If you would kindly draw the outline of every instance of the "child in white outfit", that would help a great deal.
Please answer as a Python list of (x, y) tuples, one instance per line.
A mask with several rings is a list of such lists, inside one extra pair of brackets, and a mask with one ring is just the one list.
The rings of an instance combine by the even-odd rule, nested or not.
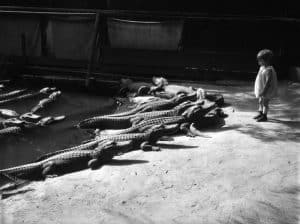
[(258, 63), (260, 66), (255, 82), (254, 91), (255, 95), (259, 100), (259, 102), (258, 115), (253, 118), (258, 120), (258, 122), (262, 122), (267, 121), (267, 115), (269, 107), (269, 102), (272, 98), (276, 96), (277, 92), (277, 75), (275, 70), (273, 66), (271, 65), (272, 63), (273, 54), (271, 50), (265, 49), (258, 52), (257, 57)]

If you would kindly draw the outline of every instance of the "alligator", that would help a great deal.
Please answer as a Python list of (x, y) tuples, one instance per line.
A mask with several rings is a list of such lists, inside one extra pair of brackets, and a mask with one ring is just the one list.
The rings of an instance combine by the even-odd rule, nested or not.
[(13, 126), (20, 127), (25, 127), (23, 126), (27, 123), (26, 122), (18, 118), (11, 118), (4, 120), (0, 122), (0, 128), (15, 127)]
[(52, 88), (46, 87), (37, 92), (31, 93), (29, 93), (25, 94), (10, 98), (2, 100), (0, 100), (0, 105), (6, 104), (12, 102), (13, 102), (21, 100), (35, 97), (43, 94), (47, 94), (53, 91), (55, 91), (56, 88), (54, 87)]
[[(132, 124), (130, 127), (124, 129), (114, 130), (108, 130), (100, 131), (98, 128), (95, 132), (95, 133), (102, 134), (120, 134), (131, 133), (136, 131), (140, 129), (140, 127), (139, 123), (146, 120), (154, 120), (154, 118), (168, 117), (179, 116), (188, 112), (189, 108), (196, 105), (201, 105), (205, 102), (203, 101), (191, 102), (192, 101), (187, 101), (175, 107), (171, 110), (157, 111), (148, 112), (144, 113), (136, 114), (136, 116), (132, 117), (130, 120)], [(158, 124), (160, 123), (155, 123)]]
[(83, 144), (82, 144), (68, 148), (60, 150), (53, 152), (48, 153), (41, 156), (35, 160), (35, 162), (40, 161), (55, 155), (66, 152), (80, 150), (91, 150), (97, 147), (103, 145), (101, 144), (105, 144), (105, 141), (94, 140)]
[(26, 91), (28, 90), (26, 89), (19, 89), (21, 90), (16, 90), (6, 93), (0, 94), (0, 100), (6, 99), (7, 98), (16, 96), (21, 94), (25, 92)]
[(131, 118), (131, 121), (133, 125), (143, 120), (155, 118), (159, 117), (178, 116), (182, 114), (189, 108), (192, 106), (198, 105), (202, 105), (206, 102), (202, 100), (198, 100), (194, 102), (190, 101), (186, 101), (176, 106), (172, 109), (168, 110), (154, 111), (150, 112), (140, 113), (137, 114)]
[(207, 92), (205, 95), (205, 97), (206, 99), (211, 101), (216, 102), (216, 104), (220, 107), (224, 106), (225, 103), (223, 95), (219, 93), (213, 93)]
[(45, 117), (39, 120), (36, 124), (38, 126), (45, 126), (50, 124), (55, 123), (57, 122), (65, 119), (65, 116), (63, 115), (59, 116), (57, 116), (55, 117), (51, 116)]
[(223, 94), (218, 93), (208, 92), (201, 88), (188, 87), (179, 85), (168, 84), (168, 82), (165, 78), (161, 77), (153, 77), (153, 82), (156, 86), (152, 87), (148, 94), (150, 94), (161, 97), (166, 98), (170, 98), (175, 96), (181, 93), (190, 94), (196, 91), (198, 95), (198, 99), (206, 99), (218, 103), (216, 104), (220, 107), (224, 105), (224, 99), (222, 95)]
[[(80, 122), (77, 126), (77, 127), (82, 128), (97, 128), (108, 129), (106, 128), (113, 129), (128, 128), (132, 126), (132, 124), (136, 122), (145, 118), (152, 118), (164, 116), (175, 116), (181, 114), (187, 108), (193, 104), (192, 102), (188, 101), (186, 101), (174, 107), (173, 109), (169, 110), (154, 111), (134, 114), (120, 117), (101, 116), (86, 119)], [(196, 103), (200, 103), (202, 102), (198, 102)]]
[(22, 129), (21, 127), (13, 126), (12, 127), (8, 127), (6, 128), (0, 129), (0, 138), (3, 137), (8, 136), (6, 135), (16, 134), (20, 133)]
[(97, 164), (101, 161), (102, 162), (112, 159), (114, 153), (118, 153), (120, 151), (126, 151), (133, 147), (128, 142), (122, 143), (116, 143), (112, 141), (107, 141), (102, 146), (92, 150), (78, 150), (66, 152), (50, 157), (40, 161), (27, 164), (10, 168), (0, 170), (0, 175), (8, 177), (12, 177), (12, 180), (20, 179), (37, 180), (35, 179), (46, 178), (48, 175), (55, 174), (62, 172), (65, 172), (68, 168), (75, 169), (81, 168), (80, 166), (86, 167), (86, 165), (91, 168), (95, 168)]
[(28, 129), (33, 128), (40, 126), (45, 126), (50, 124), (64, 119), (66, 117), (64, 116), (59, 116), (55, 117), (49, 116), (50, 117), (45, 117), (41, 119), (37, 122), (32, 122), (25, 120), (24, 120), (17, 118), (12, 118), (4, 120), (0, 122), (0, 128), (1, 132), (3, 129), (3, 135), (8, 131), (10, 131), (10, 129), (7, 129), (5, 132), (4, 129), (8, 128), (12, 127), (19, 128), (18, 131), (20, 131), (24, 129)]
[(161, 100), (161, 98), (152, 96), (139, 96), (135, 97), (129, 97), (129, 102), (139, 105), (140, 105), (144, 104), (148, 102), (152, 102), (157, 100)]
[(7, 109), (0, 109), (0, 117), (7, 118), (17, 117), (20, 116), (16, 111)]
[(156, 151), (160, 150), (159, 148), (154, 146), (159, 139), (165, 136), (168, 136), (178, 132), (179, 126), (178, 124), (168, 126), (159, 124), (160, 125), (155, 125), (148, 129), (143, 133), (128, 133), (124, 134), (108, 135), (104, 135), (96, 136), (95, 139), (100, 141), (105, 140), (110, 140), (118, 142), (121, 141), (125, 141), (132, 140), (134, 145), (138, 147), (144, 151)]
[(27, 113), (23, 114), (19, 117), (19, 118), (24, 121), (29, 122), (35, 122), (39, 121), (42, 117), (41, 115), (34, 114), (30, 112)]
[[(176, 126), (160, 126), (156, 126), (149, 130), (148, 129), (148, 133), (140, 135), (140, 133), (131, 134), (127, 135), (116, 135), (112, 138), (110, 139), (106, 139), (109, 137), (98, 138), (90, 140), (83, 144), (69, 148), (48, 153), (43, 155), (38, 158), (35, 162), (40, 161), (55, 155), (67, 152), (81, 150), (91, 150), (97, 147), (101, 147), (108, 140), (112, 140), (117, 142), (128, 141), (132, 141), (134, 148), (138, 149), (142, 143), (150, 137), (150, 142), (155, 144), (157, 137), (153, 135), (158, 135), (158, 134), (163, 132), (163, 134), (171, 134), (176, 131)], [(146, 152), (147, 151), (146, 149), (151, 147), (153, 146), (145, 145), (145, 142), (143, 148)], [(151, 149), (155, 149), (154, 147)]]
[[(204, 89), (200, 88), (195, 88), (191, 86), (187, 87), (188, 86), (169, 84), (168, 82), (165, 78), (161, 77), (155, 77), (155, 75), (152, 79), (152, 80), (155, 85), (149, 92), (149, 94), (152, 94), (161, 96), (161, 92), (162, 93), (164, 94), (162, 96), (165, 98), (169, 97), (173, 97), (181, 93), (187, 94), (191, 94), (195, 92), (198, 92), (200, 98), (201, 97), (203, 100), (205, 96), (205, 92)], [(157, 94), (155, 93), (159, 91), (161, 91)]]
[(128, 79), (123, 78), (120, 82), (120, 89), (119, 94), (124, 94), (127, 92), (132, 92), (136, 95), (144, 95), (148, 93), (150, 89), (151, 85), (151, 84), (144, 82), (135, 82), (130, 79)]
[[(84, 143), (80, 145), (65, 149), (60, 150), (53, 152), (48, 153), (39, 157), (36, 161), (40, 161), (55, 155), (72, 151), (85, 150), (91, 150), (104, 144), (108, 140), (117, 141), (115, 142), (126, 141), (133, 141), (134, 145), (138, 148), (140, 145), (142, 143), (150, 137), (150, 135), (153, 136), (157, 133), (162, 132), (161, 130), (162, 128), (157, 126), (153, 128), (146, 133), (141, 134), (139, 133), (135, 133), (124, 135), (115, 135), (114, 137), (110, 138), (108, 136), (104, 136), (98, 137), (94, 139), (89, 140)], [(171, 130), (169, 129), (164, 128), (165, 133), (167, 133), (167, 131), (171, 132)], [(144, 147), (148, 147), (150, 146), (146, 146)], [(152, 142), (154, 141), (149, 141)]]
[(106, 116), (115, 117), (120, 117), (134, 114), (139, 113), (157, 110), (163, 110), (170, 109), (178, 105), (183, 102), (190, 100), (191, 101), (196, 101), (197, 99), (197, 94), (195, 93), (187, 95), (183, 94), (180, 94), (177, 96), (171, 99), (166, 100), (166, 99), (161, 100), (157, 101), (149, 102), (141, 105), (131, 110), (124, 112), (113, 114), (106, 115)]
[[(203, 105), (197, 104), (187, 109), (182, 115), (178, 116), (161, 117), (150, 119), (145, 120), (137, 123), (131, 127), (126, 129), (120, 130), (113, 132), (113, 134), (123, 134), (138, 131), (142, 132), (150, 128), (154, 125), (158, 125), (160, 124), (164, 125), (171, 124), (178, 124), (180, 125), (180, 129), (190, 136), (194, 136), (193, 135), (186, 126), (193, 122), (197, 123), (198, 120), (216, 107), (216, 103), (210, 102), (212, 103), (207, 103)], [(105, 136), (106, 135), (102, 133), (98, 134), (98, 136)]]
[(39, 101), (39, 102), (35, 107), (31, 109), (31, 112), (34, 113), (45, 107), (47, 105), (53, 102), (61, 95), (61, 91), (56, 91), (52, 93), (49, 96), (49, 97), (43, 99)]

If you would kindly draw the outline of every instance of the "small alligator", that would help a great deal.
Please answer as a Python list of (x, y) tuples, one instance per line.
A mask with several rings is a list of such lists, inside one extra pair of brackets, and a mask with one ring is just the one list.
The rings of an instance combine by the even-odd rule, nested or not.
[(21, 127), (21, 128), (25, 126), (28, 123), (26, 122), (25, 121), (18, 118), (10, 118), (5, 120), (4, 120), (0, 122), (0, 128), (15, 127)]
[[(109, 151), (114, 151), (127, 150), (131, 145), (121, 143), (117, 144), (112, 141), (108, 141), (104, 144), (102, 146), (92, 150), (79, 150), (71, 151), (59, 154), (40, 161), (27, 164), (10, 168), (0, 170), (0, 175), (8, 177), (12, 177), (12, 180), (21, 179), (27, 179), (32, 180), (37, 179), (44, 178), (51, 174), (54, 174), (58, 172), (63, 171), (66, 167), (77, 168), (81, 165), (85, 166), (85, 168), (87, 164), (90, 168), (94, 168), (97, 163), (104, 160), (111, 159), (114, 155)], [(108, 155), (111, 158), (103, 158)]]
[(13, 97), (21, 94), (25, 92), (26, 91), (28, 90), (25, 89), (19, 89), (21, 90), (16, 90), (6, 93), (0, 94), (0, 100), (1, 100), (5, 99), (9, 97)]
[[(132, 124), (140, 120), (147, 118), (152, 118), (164, 116), (175, 116), (180, 114), (184, 112), (184, 110), (193, 104), (195, 104), (189, 101), (187, 101), (178, 105), (172, 109), (170, 110), (153, 111), (149, 112), (139, 113), (120, 117), (100, 116), (87, 119), (84, 120), (80, 122), (77, 126), (77, 127), (82, 128), (92, 128), (111, 129), (115, 129), (128, 128), (132, 126)], [(201, 102), (196, 102), (199, 103)]]
[(17, 117), (20, 116), (16, 111), (7, 109), (0, 109), (0, 117), (7, 118)]
[(61, 91), (56, 91), (52, 93), (51, 93), (48, 98), (45, 98), (39, 101), (39, 103), (33, 108), (32, 108), (31, 112), (34, 113), (45, 107), (47, 105), (53, 102), (61, 95)]
[(0, 129), (0, 138), (3, 137), (7, 136), (8, 135), (16, 134), (20, 133), (22, 129), (21, 127), (13, 126), (12, 127), (8, 127), (6, 128)]
[(113, 114), (106, 115), (106, 116), (113, 117), (120, 117), (134, 114), (138, 113), (151, 111), (158, 110), (164, 110), (171, 109), (183, 102), (188, 101), (196, 101), (197, 99), (197, 94), (195, 93), (187, 95), (183, 94), (180, 94), (177, 96), (171, 99), (167, 100), (162, 100), (150, 102), (143, 104), (131, 110), (125, 112)]
[(29, 93), (22, 95), (21, 95), (14, 97), (2, 100), (0, 100), (0, 105), (6, 104), (8, 103), (17, 101), (25, 99), (32, 98), (38, 96), (42, 94), (47, 94), (53, 91), (55, 91), (56, 88), (54, 87), (52, 88), (46, 87), (37, 92), (33, 93)]
[(19, 117), (19, 118), (24, 121), (29, 122), (35, 122), (39, 121), (42, 117), (41, 115), (34, 114), (30, 112), (27, 113), (23, 114)]
[(26, 129), (34, 128), (40, 126), (45, 126), (50, 124), (64, 119), (65, 117), (66, 116), (61, 116), (53, 117), (49, 116), (41, 119), (37, 122), (36, 123), (27, 121), (26, 120), (22, 120), (18, 118), (11, 118), (0, 122), (0, 137), (18, 133)]

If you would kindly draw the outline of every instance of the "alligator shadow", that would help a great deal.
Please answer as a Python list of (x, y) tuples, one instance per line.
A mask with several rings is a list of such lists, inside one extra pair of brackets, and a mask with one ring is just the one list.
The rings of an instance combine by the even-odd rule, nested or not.
[(177, 144), (171, 144), (163, 143), (159, 143), (156, 145), (162, 148), (175, 150), (184, 149), (198, 148), (198, 146), (187, 145)]
[(142, 164), (150, 162), (146, 160), (137, 160), (125, 159), (121, 160), (117, 159), (115, 159), (111, 160), (111, 161), (104, 164), (103, 165), (119, 166), (124, 166), (138, 164)]
[(0, 199), (1, 197), (1, 201), (2, 200), (9, 198), (9, 197), (17, 195), (26, 193), (32, 191), (34, 191), (34, 189), (27, 189), (23, 190), (12, 190), (4, 191), (0, 193), (1, 195)]
[[(66, 175), (71, 173), (80, 171), (88, 169), (87, 164), (75, 164), (67, 166), (66, 165), (55, 167), (54, 170), (48, 175), (61, 176)], [(106, 165), (119, 166), (125, 166), (129, 165), (138, 164), (148, 163), (148, 161), (146, 160), (135, 160), (125, 159), (121, 160), (115, 159), (111, 159), (108, 161), (102, 161), (97, 164), (92, 168), (90, 169), (95, 170), (101, 168), (101, 167)]]

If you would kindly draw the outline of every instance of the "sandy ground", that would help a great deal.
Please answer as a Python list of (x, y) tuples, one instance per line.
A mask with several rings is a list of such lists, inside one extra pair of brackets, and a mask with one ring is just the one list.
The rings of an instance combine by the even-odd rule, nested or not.
[(12, 196), (0, 201), (1, 205), (0, 223), (147, 223), (298, 223), (299, 205), (299, 166), (300, 118), (299, 114), (300, 104), (300, 83), (281, 83), (279, 98), (272, 102), (269, 123), (257, 123), (252, 118), (256, 109), (256, 102), (252, 93), (252, 83), (244, 83), (228, 82), (215, 85), (201, 85), (207, 89), (220, 91), (229, 105), (224, 110), (230, 115), (226, 120), (226, 125), (219, 129), (203, 130), (210, 138), (192, 138), (183, 136), (175, 137), (174, 141), (160, 143), (163, 151), (157, 152), (148, 152), (136, 151), (115, 158), (113, 162), (97, 170), (85, 170), (40, 182), (35, 182), (20, 189), (23, 193)]

